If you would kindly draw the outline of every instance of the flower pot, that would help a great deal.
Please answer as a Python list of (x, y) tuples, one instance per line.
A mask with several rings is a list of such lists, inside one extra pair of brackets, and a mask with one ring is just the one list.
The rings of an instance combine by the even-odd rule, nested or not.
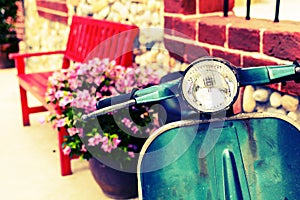
[(14, 60), (9, 59), (8, 57), (9, 53), (15, 53), (19, 51), (18, 42), (16, 42), (12, 43), (0, 44), (0, 69), (9, 68), (11, 68), (15, 66), (14, 64)]
[(102, 190), (105, 195), (111, 198), (116, 199), (126, 199), (135, 198), (138, 196), (137, 181), (137, 174), (135, 173), (125, 172), (114, 169), (105, 165), (96, 159), (92, 157), (89, 161), (89, 165), (93, 176), (95, 180), (98, 184)]

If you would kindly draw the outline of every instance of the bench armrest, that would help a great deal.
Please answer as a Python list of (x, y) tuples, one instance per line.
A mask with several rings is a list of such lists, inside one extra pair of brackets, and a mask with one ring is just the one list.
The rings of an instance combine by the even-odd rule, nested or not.
[(9, 54), (9, 59), (14, 59), (15, 63), (15, 65), (18, 71), (18, 75), (20, 74), (24, 74), (25, 72), (25, 58), (27, 58), (37, 56), (51, 55), (58, 54), (63, 54), (66, 52), (63, 50), (56, 50), (58, 51), (41, 52), (23, 53), (13, 53)]

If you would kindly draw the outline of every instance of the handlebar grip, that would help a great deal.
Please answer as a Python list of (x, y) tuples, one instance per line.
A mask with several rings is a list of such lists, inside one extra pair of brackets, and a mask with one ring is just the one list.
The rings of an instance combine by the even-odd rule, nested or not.
[(99, 100), (96, 105), (97, 110), (113, 105), (119, 104), (127, 101), (133, 98), (133, 97), (135, 93), (138, 89), (134, 88), (131, 92), (132, 93), (123, 94), (116, 96), (103, 99)]

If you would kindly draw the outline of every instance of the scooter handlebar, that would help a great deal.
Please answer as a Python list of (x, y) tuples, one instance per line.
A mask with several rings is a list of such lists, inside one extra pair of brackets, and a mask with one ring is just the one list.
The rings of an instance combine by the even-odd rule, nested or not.
[[(94, 118), (100, 115), (133, 105), (137, 104), (141, 104), (155, 102), (175, 97), (181, 93), (178, 91), (181, 79), (182, 78), (178, 78), (158, 85), (139, 90), (135, 88), (130, 94), (124, 94), (100, 100), (96, 106), (98, 110), (88, 114), (82, 116), (82, 120), (86, 121), (90, 118)], [(289, 80), (298, 79), (300, 78), (300, 65), (296, 60), (293, 64), (284, 66), (266, 66), (243, 68), (237, 68), (238, 80), (240, 86), (251, 85), (256, 85), (265, 84)]]
[(280, 66), (262, 66), (258, 67), (240, 68), (238, 70), (239, 82), (241, 86), (250, 85), (256, 85), (272, 83), (284, 81), (291, 80), (299, 79), (300, 71), (300, 65), (296, 60), (294, 63), (290, 65)]
[(131, 92), (132, 93), (123, 94), (116, 96), (111, 97), (102, 99), (97, 102), (96, 106), (97, 110), (110, 106), (122, 103), (127, 101), (131, 99), (133, 99), (133, 97), (135, 93), (138, 89), (134, 88)]
[(97, 102), (96, 106), (97, 110), (88, 114), (83, 115), (81, 118), (83, 121), (87, 121), (88, 119), (97, 117), (98, 116), (106, 114), (113, 111), (137, 104), (141, 104), (155, 102), (174, 97), (176, 94), (173, 93), (170, 88), (174, 87), (174, 86), (178, 85), (180, 79), (178, 79), (159, 85), (154, 85), (154, 86), (139, 90), (138, 89), (134, 89), (131, 93), (118, 95), (118, 96), (111, 97), (103, 99)]

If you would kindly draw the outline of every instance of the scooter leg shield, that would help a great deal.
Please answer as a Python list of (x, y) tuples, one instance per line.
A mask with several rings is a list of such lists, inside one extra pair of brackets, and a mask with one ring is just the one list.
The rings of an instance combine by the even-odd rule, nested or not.
[(249, 116), (227, 118), (222, 122), (191, 120), (175, 122), (164, 126), (148, 139), (141, 153), (138, 169), (139, 189), (139, 197), (146, 200), (161, 199), (186, 199), (190, 200), (197, 199), (266, 199), (297, 199), (300, 195), (300, 135), (299, 128), (280, 118), (258, 114), (257, 117)]

